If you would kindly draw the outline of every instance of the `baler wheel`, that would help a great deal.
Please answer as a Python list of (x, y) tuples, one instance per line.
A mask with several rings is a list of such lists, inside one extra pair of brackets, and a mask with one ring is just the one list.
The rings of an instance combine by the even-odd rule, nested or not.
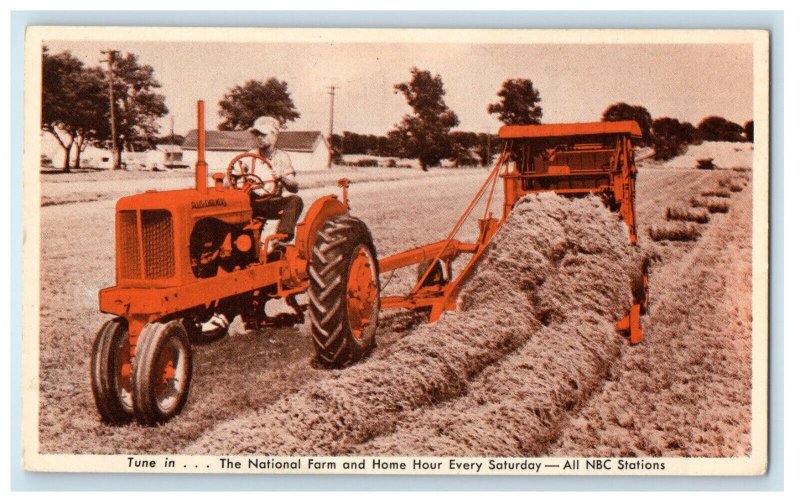
[(132, 385), (134, 393), (134, 414), (139, 422), (146, 425), (156, 425), (167, 421), (181, 411), (188, 397), (192, 373), (192, 362), (191, 349), (187, 332), (181, 319), (164, 323), (156, 322), (145, 325), (140, 335), (136, 349)]
[(643, 315), (647, 313), (649, 309), (649, 285), (648, 281), (649, 265), (649, 260), (645, 260), (642, 265), (641, 272), (634, 280), (632, 290), (634, 302), (640, 304), (641, 314)]
[[(450, 281), (451, 275), (451, 266), (440, 259), (437, 262), (422, 284), (423, 287), (428, 286), (444, 286)], [(432, 261), (428, 260), (419, 264), (417, 270), (417, 279), (419, 280), (425, 272)]]
[(128, 333), (128, 325), (125, 319), (119, 317), (108, 321), (101, 327), (94, 341), (91, 360), (91, 378), (92, 390), (97, 408), (104, 423), (115, 425), (121, 425), (129, 423), (133, 417), (133, 397), (131, 383), (131, 354)]
[(330, 220), (321, 228), (314, 246), (308, 269), (310, 280), (308, 291), (311, 332), (314, 343), (317, 361), (324, 367), (343, 367), (358, 361), (370, 352), (374, 346), (380, 307), (380, 290), (377, 254), (368, 228), (361, 220), (347, 215), (341, 215)]

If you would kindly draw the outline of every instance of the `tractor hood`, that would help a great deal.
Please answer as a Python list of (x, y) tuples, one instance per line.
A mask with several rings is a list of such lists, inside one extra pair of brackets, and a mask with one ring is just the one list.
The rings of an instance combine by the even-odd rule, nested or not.
[(204, 217), (213, 217), (225, 219), (225, 215), (238, 215), (238, 219), (251, 214), (251, 209), (248, 196), (240, 190), (228, 188), (210, 188), (205, 191), (190, 189), (163, 191), (152, 190), (119, 199), (116, 205), (116, 211), (161, 209), (170, 211), (176, 217), (185, 217), (189, 220), (197, 220)]

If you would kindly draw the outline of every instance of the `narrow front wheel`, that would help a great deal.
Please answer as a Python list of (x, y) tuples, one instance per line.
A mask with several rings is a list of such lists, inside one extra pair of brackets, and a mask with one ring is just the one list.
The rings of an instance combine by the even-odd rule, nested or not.
[(127, 320), (118, 317), (105, 323), (98, 332), (93, 345), (91, 359), (91, 378), (92, 390), (96, 406), (103, 422), (112, 425), (121, 425), (129, 423), (133, 416), (133, 399), (131, 383), (131, 351), (129, 341)]
[(188, 397), (192, 373), (192, 359), (189, 338), (184, 324), (180, 319), (164, 323), (156, 322), (147, 324), (142, 330), (136, 348), (132, 385), (134, 393), (134, 412), (138, 421), (146, 425), (154, 425), (163, 423), (180, 413)]

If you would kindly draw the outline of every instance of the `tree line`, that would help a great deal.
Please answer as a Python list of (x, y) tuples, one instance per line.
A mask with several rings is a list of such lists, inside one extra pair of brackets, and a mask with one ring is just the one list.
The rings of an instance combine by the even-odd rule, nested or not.
[(81, 153), (90, 145), (105, 147), (117, 152), (113, 165), (120, 166), (120, 151), (125, 150), (132, 151), (142, 143), (155, 144), (159, 130), (157, 120), (168, 113), (165, 97), (156, 91), (162, 86), (155, 78), (153, 67), (139, 62), (138, 56), (130, 53), (120, 54), (115, 50), (108, 53), (107, 68), (86, 65), (67, 51), (51, 55), (45, 45), (42, 52), (42, 84), (41, 129), (55, 138), (64, 151), (63, 168), (79, 167)]
[[(42, 72), (42, 130), (53, 135), (64, 150), (64, 170), (80, 165), (80, 155), (89, 144), (117, 151), (114, 165), (119, 166), (119, 151), (152, 148), (157, 144), (176, 141), (176, 136), (160, 136), (157, 121), (168, 113), (165, 97), (156, 91), (161, 87), (150, 65), (140, 63), (136, 54), (107, 51), (106, 68), (87, 66), (66, 51), (53, 55), (44, 46)], [(412, 66), (409, 81), (395, 84), (392, 90), (404, 98), (411, 109), (386, 135), (372, 135), (346, 131), (328, 138), (335, 159), (348, 154), (367, 154), (385, 157), (416, 158), (424, 171), (446, 159), (457, 165), (488, 165), (501, 146), (493, 134), (453, 130), (459, 125), (458, 116), (445, 103), (446, 93), (441, 75)], [(670, 117), (660, 117), (654, 120), (646, 108), (621, 102), (609, 105), (600, 117), (602, 121), (636, 120), (642, 131), (641, 145), (653, 146), (656, 159), (665, 160), (683, 153), (688, 145), (708, 141), (753, 141), (753, 120), (740, 125), (718, 116), (705, 117), (696, 125)], [(262, 81), (253, 79), (229, 89), (218, 103), (221, 120), (216, 127), (221, 130), (246, 130), (261, 115), (274, 116), (284, 127), (301, 116), (292, 99), (287, 82), (272, 77)], [(512, 78), (504, 81), (497, 93), (498, 100), (485, 106), (488, 113), (507, 125), (540, 124), (543, 116), (540, 93), (529, 78)]]

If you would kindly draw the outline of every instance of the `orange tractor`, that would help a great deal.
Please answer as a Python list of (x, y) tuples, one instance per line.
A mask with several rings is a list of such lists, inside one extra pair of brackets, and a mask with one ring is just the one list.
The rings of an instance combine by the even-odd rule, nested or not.
[[(369, 228), (349, 213), (346, 178), (341, 180), (342, 198), (330, 194), (315, 201), (297, 226), (295, 242), (276, 258), (267, 252), (271, 240), (281, 237), (280, 233), (261, 238), (265, 220), (253, 216), (245, 186), (274, 189), (268, 159), (249, 153), (238, 155), (229, 163), (227, 173), (213, 175), (213, 186), (208, 187), (205, 148), (204, 109), (202, 100), (198, 104), (198, 155), (194, 188), (169, 191), (150, 191), (120, 199), (116, 206), (116, 285), (99, 291), (100, 311), (117, 316), (103, 324), (94, 341), (91, 358), (91, 380), (95, 403), (104, 423), (125, 424), (135, 419), (146, 426), (162, 423), (179, 413), (187, 401), (192, 374), (191, 343), (210, 342), (221, 335), (206, 336), (200, 327), (223, 304), (234, 307), (249, 329), (303, 323), (308, 311), (317, 362), (326, 367), (341, 367), (359, 361), (374, 347), (380, 308), (406, 308), (426, 313), (431, 322), (455, 307), (456, 296), (515, 203), (523, 194), (550, 189), (567, 195), (598, 194), (628, 222), (633, 244), (636, 237), (633, 208), (634, 169), (630, 138), (640, 135), (635, 123), (588, 124), (575, 135), (563, 134), (555, 140), (547, 126), (503, 127), (499, 135), (505, 142), (503, 153), (479, 191), (446, 239), (378, 260)], [(381, 297), (379, 274), (406, 266), (418, 266), (418, 282), (407, 295)], [(484, 214), (478, 221), (479, 237), (471, 244), (453, 239), (483, 196), (488, 193)], [(642, 337), (637, 318), (645, 296), (634, 293), (634, 305), (619, 326), (635, 343)], [(499, 176), (505, 185), (504, 211), (500, 221), (489, 212)], [(267, 301), (283, 298), (296, 314), (269, 317), (264, 313)], [(473, 255), (457, 277), (452, 277), (452, 261), (464, 252)], [(301, 306), (295, 299), (298, 294), (306, 294), (309, 304)]]

